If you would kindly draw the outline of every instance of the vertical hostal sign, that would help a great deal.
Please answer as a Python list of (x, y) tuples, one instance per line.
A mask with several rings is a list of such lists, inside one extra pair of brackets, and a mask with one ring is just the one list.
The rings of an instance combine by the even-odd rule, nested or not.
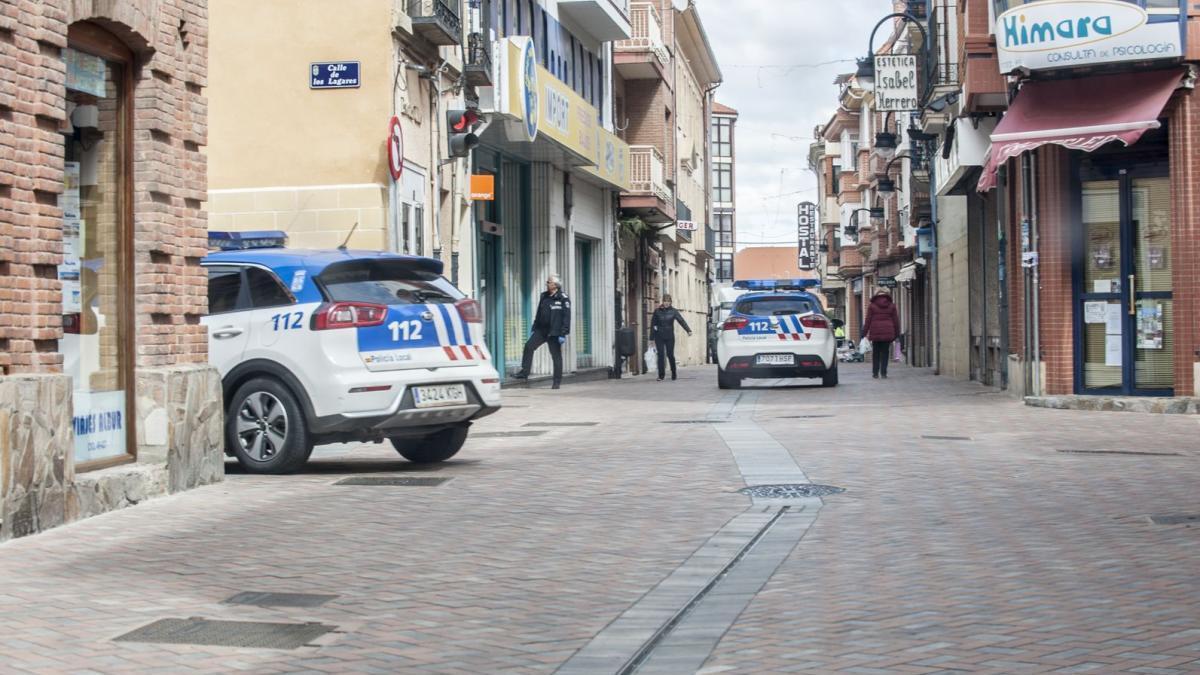
[(802, 270), (810, 270), (816, 268), (816, 204), (811, 202), (803, 202), (798, 205), (798, 267)]

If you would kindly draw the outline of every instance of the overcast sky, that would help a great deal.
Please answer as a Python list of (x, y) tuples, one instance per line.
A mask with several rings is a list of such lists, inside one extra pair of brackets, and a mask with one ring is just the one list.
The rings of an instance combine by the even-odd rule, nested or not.
[(737, 240), (739, 247), (763, 242), (796, 243), (796, 206), (800, 201), (815, 200), (815, 178), (807, 169), (807, 151), (816, 125), (826, 123), (837, 107), (837, 88), (832, 83), (837, 74), (854, 71), (853, 59), (865, 54), (871, 27), (891, 10), (891, 3), (884, 0), (695, 0), (725, 80), (716, 93), (717, 100), (740, 111), (736, 131), (736, 162)]

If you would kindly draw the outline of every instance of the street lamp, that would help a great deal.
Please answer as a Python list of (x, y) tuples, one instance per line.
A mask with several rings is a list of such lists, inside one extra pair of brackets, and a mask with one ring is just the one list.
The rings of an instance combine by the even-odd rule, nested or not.
[(893, 112), (888, 112), (884, 118), (883, 127), (883, 131), (877, 132), (875, 136), (874, 149), (878, 155), (886, 160), (890, 160), (894, 156), (897, 149), (897, 135), (888, 131), (890, 121), (893, 116)]
[(875, 68), (874, 59), (875, 55), (873, 45), (877, 32), (882, 25), (889, 20), (899, 18), (905, 23), (911, 23), (917, 26), (922, 35), (921, 49), (924, 50), (928, 41), (928, 35), (920, 20), (911, 14), (904, 12), (897, 12), (886, 16), (878, 22), (872, 31), (869, 40), (867, 54), (865, 58), (857, 60), (857, 66), (855, 77), (862, 88), (874, 88)]
[(883, 172), (877, 175), (876, 182), (876, 191), (881, 194), (892, 194), (895, 190), (895, 181), (890, 178), (889, 172), (893, 164), (897, 161), (902, 159), (909, 158), (909, 154), (901, 154), (892, 158), (886, 165)]

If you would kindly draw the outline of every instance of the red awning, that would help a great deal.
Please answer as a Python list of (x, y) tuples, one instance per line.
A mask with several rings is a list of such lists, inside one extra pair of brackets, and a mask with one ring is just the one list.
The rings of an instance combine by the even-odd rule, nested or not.
[(1114, 74), (1053, 81), (1032, 81), (1024, 85), (991, 135), (991, 145), (978, 186), (978, 191), (985, 192), (995, 187), (998, 168), (1010, 159), (1046, 144), (1057, 144), (1068, 148), (1091, 152), (1110, 142), (1119, 141), (1132, 146), (1146, 130), (1159, 128), (1158, 118), (1175, 89), (1180, 85), (1183, 73), (1176, 69)]

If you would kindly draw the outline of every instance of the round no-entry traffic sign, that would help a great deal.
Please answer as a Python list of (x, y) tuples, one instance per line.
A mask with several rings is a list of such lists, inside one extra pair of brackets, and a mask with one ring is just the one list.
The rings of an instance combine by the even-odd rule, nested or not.
[(403, 171), (404, 153), (403, 134), (400, 122), (396, 116), (392, 116), (389, 123), (388, 140), (388, 150), (389, 170), (393, 180), (398, 181), (401, 177)]

